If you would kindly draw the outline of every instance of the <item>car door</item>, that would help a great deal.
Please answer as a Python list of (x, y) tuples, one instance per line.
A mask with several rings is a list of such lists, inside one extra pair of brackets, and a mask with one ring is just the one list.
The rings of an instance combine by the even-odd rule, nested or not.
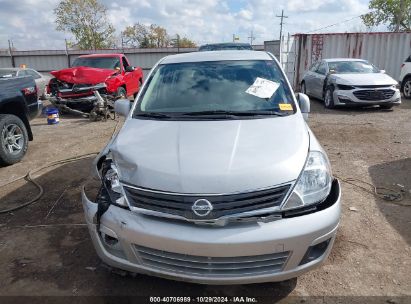
[(317, 68), (318, 68), (319, 62), (316, 62), (311, 66), (304, 76), (305, 87), (307, 95), (313, 95), (313, 87), (315, 76), (316, 75), (314, 75)]
[(135, 78), (135, 73), (131, 72), (127, 72), (126, 69), (130, 65), (126, 58), (123, 55), (122, 59), (123, 73), (126, 86), (127, 90), (127, 96), (133, 95), (133, 94), (137, 92), (138, 88), (138, 79)]
[(325, 61), (321, 61), (319, 65), (314, 74), (313, 85), (313, 93), (312, 91), (313, 96), (318, 97), (316, 98), (322, 99), (323, 97), (323, 92), (324, 82), (328, 73), (328, 66), (326, 62)]

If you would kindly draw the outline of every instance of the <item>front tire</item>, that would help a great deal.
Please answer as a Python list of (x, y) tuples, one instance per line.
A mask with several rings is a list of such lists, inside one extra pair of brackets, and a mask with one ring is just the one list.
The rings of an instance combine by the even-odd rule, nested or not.
[(117, 90), (116, 94), (116, 98), (119, 99), (126, 99), (127, 97), (127, 93), (125, 88), (123, 87), (119, 87)]
[(18, 162), (23, 158), (26, 153), (28, 146), (28, 135), (26, 127), (23, 122), (20, 118), (14, 115), (6, 114), (0, 114), (0, 164), (5, 165), (11, 165)]
[(335, 107), (333, 97), (334, 88), (332, 87), (327, 87), (324, 97), (324, 104), (325, 108), (332, 109)]
[(402, 92), (405, 98), (410, 99), (411, 99), (411, 77), (406, 77), (403, 82), (402, 87)]

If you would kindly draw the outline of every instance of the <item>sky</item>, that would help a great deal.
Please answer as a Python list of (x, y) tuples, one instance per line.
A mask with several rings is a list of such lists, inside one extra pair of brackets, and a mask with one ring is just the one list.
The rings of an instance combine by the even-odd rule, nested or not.
[[(284, 21), (283, 32), (287, 34), (314, 32), (352, 32), (366, 30), (360, 19), (355, 17), (368, 12), (368, 0), (213, 0), (99, 0), (107, 7), (109, 20), (115, 26), (118, 35), (127, 26), (138, 22), (149, 25), (153, 23), (164, 27), (170, 35), (180, 34), (193, 40), (199, 45), (207, 43), (232, 41), (233, 34), (239, 37), (241, 42), (250, 42), (251, 31), (254, 37), (253, 44), (262, 44), (266, 40), (279, 39), (280, 19), (275, 16), (280, 15), (282, 9), (287, 17)], [(0, 0), (0, 48), (6, 48), (10, 39), (18, 50), (48, 49), (64, 49), (64, 39), (72, 38), (69, 33), (55, 31), (55, 27), (53, 10), (60, 0)], [(316, 30), (336, 23), (339, 24), (320, 30)]]

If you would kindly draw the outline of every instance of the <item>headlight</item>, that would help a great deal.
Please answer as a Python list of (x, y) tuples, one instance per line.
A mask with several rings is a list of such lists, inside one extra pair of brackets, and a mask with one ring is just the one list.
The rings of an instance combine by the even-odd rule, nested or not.
[(104, 187), (110, 199), (111, 203), (122, 206), (127, 207), (127, 203), (123, 189), (123, 188), (120, 182), (118, 171), (112, 160), (108, 160), (103, 164), (102, 173), (102, 187)]
[(309, 153), (307, 161), (303, 170), (298, 180), (297, 181), (292, 193), (281, 209), (285, 210), (302, 207), (315, 204), (324, 201), (329, 194), (331, 189), (332, 177), (330, 166), (328, 160), (324, 154), (318, 151), (313, 151)]

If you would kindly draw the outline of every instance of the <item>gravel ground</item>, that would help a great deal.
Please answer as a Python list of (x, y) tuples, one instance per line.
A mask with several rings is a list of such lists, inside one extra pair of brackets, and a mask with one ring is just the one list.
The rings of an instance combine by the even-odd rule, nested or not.
[[(10, 214), (0, 216), (0, 295), (16, 296), (21, 295), (51, 296), (72, 295), (99, 295), (182, 296), (239, 296), (260, 297), (267, 302), (292, 296), (411, 296), (411, 208), (387, 202), (356, 186), (343, 182), (343, 207), (341, 224), (332, 253), (323, 266), (298, 278), (286, 282), (235, 286), (206, 286), (177, 282), (141, 275), (125, 275), (120, 272), (114, 273), (102, 264), (94, 251), (86, 228), (82, 225), (84, 221), (80, 199), (80, 187), (87, 180), (91, 159), (86, 159), (48, 169), (35, 179), (44, 186), (45, 194), (38, 203)], [(309, 122), (310, 126), (328, 153), (335, 175), (342, 179), (352, 178), (401, 191), (404, 197), (402, 204), (411, 204), (411, 100), (404, 100), (402, 105), (392, 111), (383, 111), (377, 108), (325, 110), (320, 102), (313, 100)], [(99, 151), (109, 139), (116, 125), (116, 121), (100, 122), (90, 122), (83, 118), (63, 117), (59, 125), (47, 126), (44, 117), (32, 121), (35, 140), (30, 143), (28, 153), (22, 162), (13, 166), (0, 168), (0, 185), (35, 168), (50, 162), (78, 155)], [(32, 185), (19, 182), (0, 189), (1, 208), (12, 206), (19, 202), (23, 202), (36, 195), (37, 191)], [(367, 184), (356, 181), (358, 185), (369, 188)], [(404, 297), (400, 302), (410, 300)]]

